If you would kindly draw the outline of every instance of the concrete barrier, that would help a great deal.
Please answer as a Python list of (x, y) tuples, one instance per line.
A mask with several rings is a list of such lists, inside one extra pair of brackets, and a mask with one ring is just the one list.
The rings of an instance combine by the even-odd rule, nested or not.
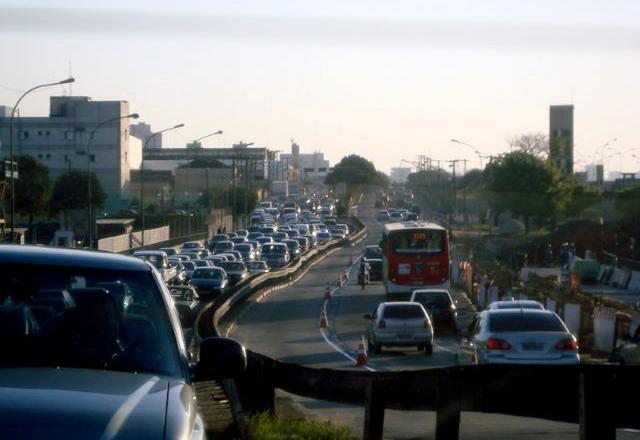
[(556, 312), (557, 308), (557, 304), (556, 301), (549, 297), (549, 298), (546, 299), (546, 303), (545, 308), (553, 312)]
[(571, 333), (577, 336), (580, 331), (580, 324), (581, 310), (579, 304), (565, 303), (564, 308), (563, 319)]

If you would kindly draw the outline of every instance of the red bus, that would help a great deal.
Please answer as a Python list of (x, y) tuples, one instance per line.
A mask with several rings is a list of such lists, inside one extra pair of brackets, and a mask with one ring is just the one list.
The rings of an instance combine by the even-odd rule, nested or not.
[(419, 222), (406, 222), (404, 223), (390, 223), (385, 225), (380, 245), (382, 250), (383, 262), (383, 281), (388, 301), (398, 301), (409, 300), (412, 290), (423, 288), (450, 288), (450, 268), (449, 235), (447, 229), (435, 223)]

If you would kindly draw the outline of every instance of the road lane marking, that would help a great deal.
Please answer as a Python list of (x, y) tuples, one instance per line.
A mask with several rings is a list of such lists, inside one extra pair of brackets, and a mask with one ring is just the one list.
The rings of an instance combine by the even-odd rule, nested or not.
[[(330, 346), (337, 352), (355, 364), (356, 362), (356, 358), (338, 345), (342, 343), (338, 340), (336, 332), (331, 330), (331, 333), (336, 342), (332, 341), (329, 335), (329, 331), (325, 332), (323, 328), (319, 327), (320, 333), (326, 343)], [(359, 262), (363, 255), (360, 255), (349, 267), (346, 272), (346, 279), (342, 286), (346, 287), (351, 278), (351, 272), (355, 266)], [(331, 321), (327, 312), (327, 305), (330, 300), (325, 300), (322, 307), (323, 312), (327, 318), (329, 329), (333, 329), (332, 321)], [(372, 372), (376, 371), (374, 368), (368, 365), (364, 365), (362, 368)], [(334, 287), (331, 291), (332, 296), (339, 290), (342, 288), (338, 287)]]

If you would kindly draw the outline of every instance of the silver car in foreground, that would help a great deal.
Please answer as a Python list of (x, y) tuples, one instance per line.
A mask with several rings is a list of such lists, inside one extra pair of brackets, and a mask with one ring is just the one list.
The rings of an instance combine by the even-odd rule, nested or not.
[(374, 350), (376, 354), (380, 353), (383, 346), (387, 347), (398, 346), (402, 347), (415, 346), (420, 350), (424, 350), (426, 355), (431, 355), (433, 348), (433, 329), (430, 318), (423, 306), (416, 302), (385, 302), (378, 305), (373, 314), (365, 314), (364, 318), (369, 321), (367, 328), (367, 339), (369, 350)]
[(578, 364), (580, 360), (576, 338), (572, 335), (558, 315), (549, 310), (523, 309), (486, 310), (477, 315), (472, 322), (456, 355), (458, 363), (537, 364)]

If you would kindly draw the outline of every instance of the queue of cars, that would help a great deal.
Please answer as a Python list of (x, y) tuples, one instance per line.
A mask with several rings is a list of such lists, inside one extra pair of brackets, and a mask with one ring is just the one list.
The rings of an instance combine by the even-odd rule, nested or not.
[(228, 287), (243, 281), (253, 274), (265, 273), (274, 267), (283, 267), (317, 245), (333, 239), (343, 239), (349, 232), (348, 225), (339, 223), (333, 215), (334, 207), (327, 198), (314, 209), (302, 209), (292, 202), (286, 202), (281, 211), (270, 202), (262, 202), (252, 213), (252, 223), (248, 228), (227, 232), (220, 231), (208, 240), (186, 242), (179, 248), (168, 247), (156, 250), (135, 251), (134, 256), (148, 261), (161, 273), (165, 282), (171, 286), (193, 286), (201, 297), (214, 297), (225, 291)]
[[(409, 301), (388, 301), (379, 304), (373, 313), (364, 315), (367, 321), (366, 336), (370, 350), (380, 354), (383, 347), (401, 347), (414, 346), (428, 355), (432, 353), (434, 334), (447, 333), (460, 336), (462, 340), (456, 351), (457, 363), (464, 364), (497, 363), (576, 364), (580, 362), (577, 340), (557, 314), (547, 310), (539, 302), (527, 300), (497, 301), (492, 303), (483, 311), (476, 314), (468, 328), (459, 329), (457, 306), (448, 288), (434, 287), (413, 289)], [(368, 265), (374, 262), (380, 249), (376, 246), (368, 246), (364, 249), (363, 258)]]

